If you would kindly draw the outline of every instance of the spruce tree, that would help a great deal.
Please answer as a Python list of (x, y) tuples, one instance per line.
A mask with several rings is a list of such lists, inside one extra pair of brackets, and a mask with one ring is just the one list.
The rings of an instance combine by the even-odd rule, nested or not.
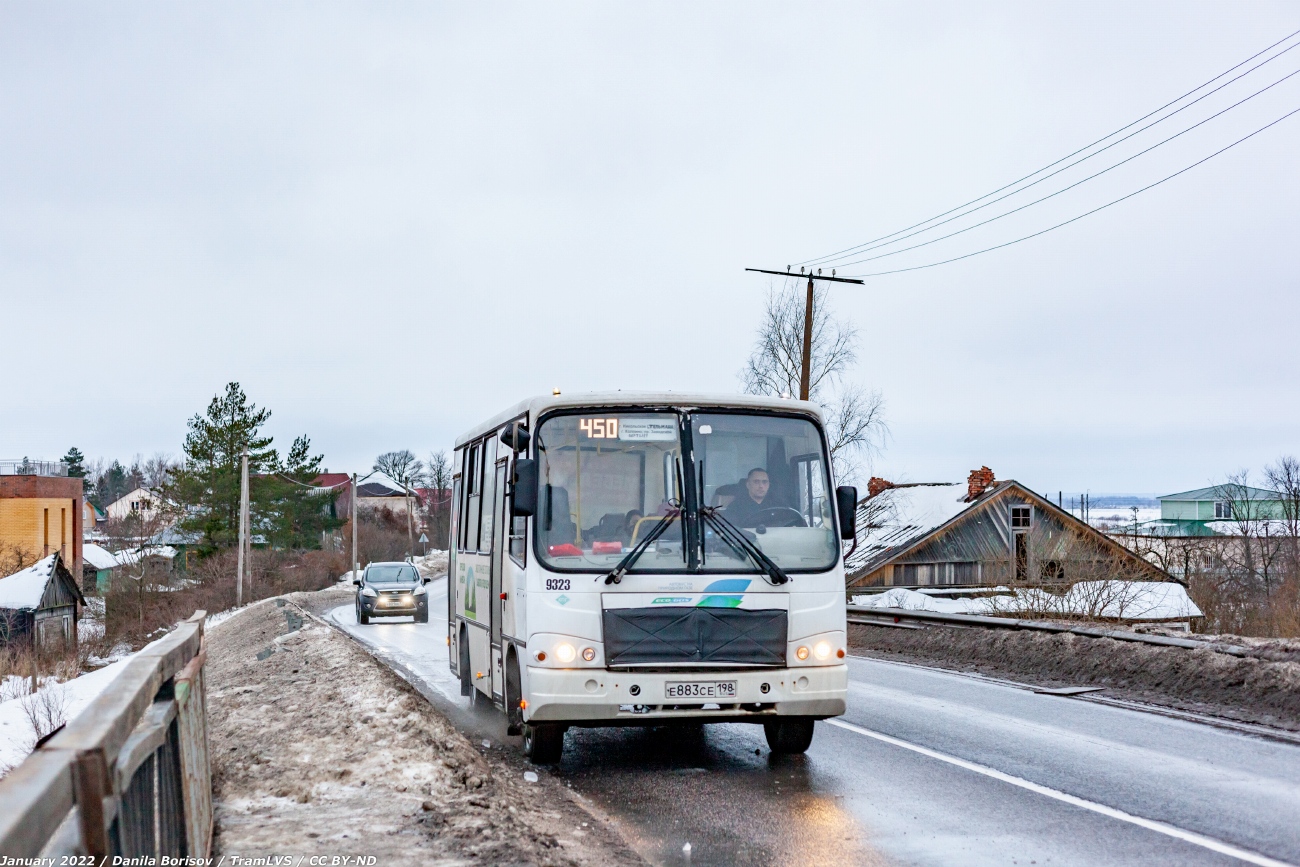
[(67, 473), (69, 477), (85, 478), (86, 474), (84, 463), (85, 456), (75, 446), (70, 448), (62, 459), (63, 462), (67, 464)]
[(181, 529), (202, 533), (202, 547), (208, 551), (234, 545), (238, 537), (240, 494), (240, 464), (243, 453), (247, 448), (250, 478), (250, 520), (254, 534), (258, 533), (268, 495), (274, 496), (276, 486), (254, 476), (279, 470), (279, 458), (270, 438), (260, 432), (272, 412), (250, 402), (237, 382), (230, 382), (224, 395), (214, 396), (204, 415), (196, 415), (188, 422), (189, 430), (184, 445), (184, 461), (164, 490), (164, 495), (182, 509)]
[(320, 547), (321, 533), (336, 529), (344, 523), (337, 517), (334, 505), (338, 495), (335, 490), (322, 494), (313, 487), (315, 479), (321, 472), (322, 455), (311, 456), (309, 438), (304, 435), (296, 438), (276, 475), (266, 480), (268, 488), (274, 495), (268, 528), (271, 533), (270, 543), (278, 547), (302, 549)]

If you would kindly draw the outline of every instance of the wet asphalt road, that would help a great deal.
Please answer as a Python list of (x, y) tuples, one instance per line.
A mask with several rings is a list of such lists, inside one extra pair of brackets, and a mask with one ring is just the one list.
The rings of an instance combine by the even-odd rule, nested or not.
[[(657, 864), (823, 865), (828, 864), (1300, 864), (1300, 748), (1199, 724), (918, 667), (851, 658), (849, 712), (839, 721), (819, 723), (813, 746), (805, 756), (772, 758), (758, 725), (712, 725), (697, 729), (571, 729), (562, 763), (551, 771), (605, 812), (642, 856)], [(327, 615), (408, 676), (469, 735), (517, 747), (519, 738), (507, 738), (502, 714), (489, 704), (463, 698), (448, 668), (444, 623), (381, 622), (359, 627), (348, 605)], [(431, 613), (445, 611), (445, 580), (429, 584)]]

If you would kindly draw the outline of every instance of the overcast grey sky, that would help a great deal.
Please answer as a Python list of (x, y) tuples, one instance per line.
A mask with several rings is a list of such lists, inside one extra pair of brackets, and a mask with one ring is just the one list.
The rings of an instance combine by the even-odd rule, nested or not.
[[(305, 431), (332, 470), (366, 469), (380, 450), (446, 448), (463, 429), (531, 393), (601, 389), (735, 390), (769, 284), (743, 267), (780, 267), (889, 233), (990, 191), (1128, 123), (1300, 28), (1300, 3), (406, 4), (91, 4), (7, 2), (0, 7), (0, 277), (4, 341), (0, 457), (57, 457), (74, 443), (93, 458), (180, 451), (186, 421), (231, 379), (274, 413), (270, 428), (282, 444)], [(954, 264), (832, 289), (835, 311), (857, 324), (866, 339), (854, 380), (884, 393), (893, 438), (875, 470), (885, 476), (956, 480), (981, 464), (1040, 489), (1164, 492), (1191, 488), (1300, 449), (1300, 391), (1295, 366), (1300, 254), (1300, 114), (1177, 179), (1045, 237)], [(1056, 200), (942, 244), (852, 269), (921, 264), (1034, 232), (1165, 176), (1300, 106), (1300, 75), (1190, 134)], [(1149, 145), (1300, 67), (1299, 49), (1146, 135)]]

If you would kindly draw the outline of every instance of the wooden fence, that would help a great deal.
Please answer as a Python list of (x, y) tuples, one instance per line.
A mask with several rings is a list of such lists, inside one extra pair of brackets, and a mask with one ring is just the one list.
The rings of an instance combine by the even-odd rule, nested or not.
[(135, 655), (109, 686), (81, 713), (0, 782), (0, 852), (15, 859), (75, 855), (139, 857), (208, 857), (211, 847), (213, 822), (204, 679), (205, 647), (203, 625), (206, 612), (200, 610), (164, 638)]

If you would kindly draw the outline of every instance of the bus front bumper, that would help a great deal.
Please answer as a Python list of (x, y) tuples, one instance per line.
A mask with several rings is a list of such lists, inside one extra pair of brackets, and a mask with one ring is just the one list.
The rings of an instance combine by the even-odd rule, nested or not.
[[(761, 721), (775, 716), (828, 717), (842, 715), (846, 710), (847, 668), (846, 664), (788, 669), (675, 673), (542, 668), (528, 667), (526, 721), (564, 722), (579, 725), (636, 725), (675, 719), (702, 722)], [(735, 682), (735, 695), (722, 697), (667, 697), (668, 684), (710, 684), (720, 682)]]

